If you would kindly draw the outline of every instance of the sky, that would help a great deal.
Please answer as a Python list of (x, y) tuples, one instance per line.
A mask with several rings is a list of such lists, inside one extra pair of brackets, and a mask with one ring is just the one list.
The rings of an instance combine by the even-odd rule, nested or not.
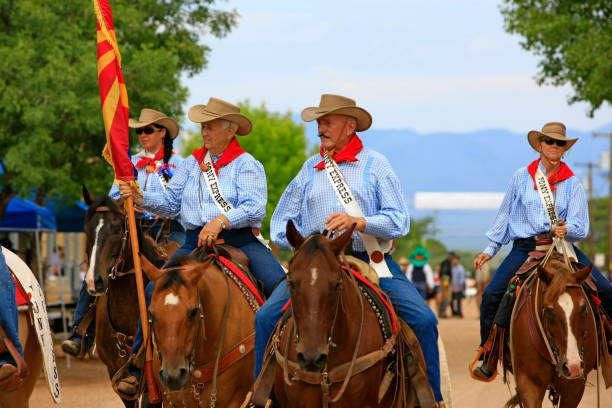
[(573, 129), (589, 131), (612, 122), (612, 108), (607, 106), (597, 111), (594, 118), (587, 117), (588, 104), (567, 105), (567, 99), (572, 93), (570, 86), (560, 87), (538, 86), (533, 79), (538, 71), (538, 58), (520, 47), (521, 38), (505, 33), (498, 0), (342, 0), (332, 1), (228, 0), (216, 6), (225, 9), (236, 9), (240, 15), (238, 26), (225, 38), (217, 39), (209, 35), (203, 36), (201, 41), (212, 48), (208, 67), (196, 76), (183, 79), (191, 92), (185, 111), (194, 104), (205, 103), (211, 95), (233, 102), (248, 100), (257, 105), (264, 102), (269, 110), (299, 114), (304, 107), (318, 105), (321, 93), (336, 93), (351, 97), (372, 114), (375, 129), (411, 129), (419, 133), (442, 131), (461, 132), (492, 128), (521, 132), (540, 127), (547, 121), (562, 121)]

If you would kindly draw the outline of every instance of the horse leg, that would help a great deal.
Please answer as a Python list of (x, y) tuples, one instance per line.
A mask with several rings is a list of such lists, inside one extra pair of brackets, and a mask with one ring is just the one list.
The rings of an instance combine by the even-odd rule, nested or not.
[(525, 374), (517, 373), (516, 376), (517, 387), (521, 404), (523, 408), (541, 408), (546, 390), (546, 385), (538, 384)]

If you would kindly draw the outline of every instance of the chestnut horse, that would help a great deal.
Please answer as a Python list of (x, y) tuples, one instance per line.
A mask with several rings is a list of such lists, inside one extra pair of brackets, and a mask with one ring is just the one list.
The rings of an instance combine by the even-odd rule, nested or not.
[[(110, 380), (127, 361), (130, 355), (132, 341), (137, 329), (139, 314), (135, 275), (129, 272), (133, 270), (133, 263), (130, 240), (128, 238), (125, 212), (109, 196), (102, 196), (94, 200), (84, 187), (84, 198), (89, 207), (85, 220), (86, 248), (89, 259), (89, 267), (86, 279), (91, 279), (94, 288), (87, 288), (91, 295), (97, 296), (95, 321), (96, 327), (96, 350), (107, 369)], [(143, 239), (139, 229), (139, 238), (140, 250), (146, 257), (160, 267), (163, 263), (147, 240)], [(139, 402), (121, 399), (126, 407), (135, 407)], [(149, 282), (145, 279), (145, 285)]]
[[(342, 269), (340, 258), (350, 241), (354, 226), (333, 240), (317, 233), (304, 239), (290, 220), (287, 226), (287, 239), (295, 250), (287, 277), (287, 285), (290, 291), (292, 313), (285, 324), (279, 328), (272, 341), (276, 358), (274, 391), (280, 405), (285, 408), (300, 407), (398, 407), (411, 406), (415, 403), (412, 387), (409, 391), (404, 386), (405, 377), (402, 373), (391, 376), (397, 362), (402, 360), (390, 355), (381, 331), (377, 316), (365, 300), (354, 279)], [(419, 348), (414, 364), (425, 364)], [(432, 399), (427, 406), (432, 406), (436, 402)], [(366, 358), (376, 352), (378, 357)]]
[(29, 399), (38, 380), (43, 366), (43, 358), (38, 339), (38, 335), (32, 323), (29, 311), (27, 307), (21, 306), (19, 309), (19, 338), (23, 348), (24, 358), (29, 370), (28, 376), (19, 385), (16, 390), (9, 392), (4, 392), (0, 391), (0, 408), (29, 408)]
[(577, 407), (583, 395), (587, 375), (596, 365), (597, 341), (597, 332), (590, 302), (586, 295), (582, 285), (592, 271), (592, 265), (579, 269), (574, 273), (563, 260), (553, 257), (543, 266), (538, 266), (537, 273), (524, 284), (514, 312), (510, 336), (512, 361), (508, 361), (508, 352), (506, 356), (505, 366), (514, 373), (517, 386), (517, 394), (507, 403), (507, 407), (519, 405), (526, 408), (541, 407), (547, 389), (552, 390), (551, 400), (558, 401), (560, 408)]
[(202, 262), (184, 255), (168, 265), (168, 269), (158, 270), (145, 259), (142, 260), (143, 268), (155, 285), (149, 310), (150, 326), (158, 357), (153, 363), (162, 390), (164, 406), (200, 407), (204, 404), (211, 407), (239, 407), (253, 383), (254, 367), (254, 311), (239, 288), (213, 261), (213, 256), (206, 258)]

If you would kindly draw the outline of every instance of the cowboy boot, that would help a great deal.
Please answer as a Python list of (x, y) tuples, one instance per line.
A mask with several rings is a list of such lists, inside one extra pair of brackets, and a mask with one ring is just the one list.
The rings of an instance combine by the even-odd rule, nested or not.
[(120, 397), (129, 400), (137, 399), (142, 388), (141, 380), (145, 354), (144, 350), (147, 348), (143, 345), (135, 355), (131, 355), (126, 363), (116, 372), (111, 381), (114, 390), (118, 393)]
[(505, 329), (495, 326), (494, 327), (491, 332), (490, 337), (492, 340), (492, 347), (490, 352), (486, 354), (481, 365), (474, 368), (473, 373), (474, 376), (485, 381), (491, 379), (495, 373), (496, 375), (499, 357), (499, 353), (501, 345), (503, 342), (503, 337)]

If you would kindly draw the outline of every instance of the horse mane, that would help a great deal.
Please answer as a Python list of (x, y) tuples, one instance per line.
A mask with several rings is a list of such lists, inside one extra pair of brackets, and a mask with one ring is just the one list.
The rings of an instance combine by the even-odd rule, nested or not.
[(324, 237), (323, 235), (319, 234), (314, 234), (307, 239), (298, 250), (303, 251), (306, 256), (314, 252), (319, 251), (323, 252), (326, 255), (331, 255), (328, 248), (320, 242), (320, 239)]
[(156, 286), (159, 286), (159, 290), (165, 290), (171, 287), (178, 288), (187, 284), (186, 280), (185, 280), (181, 274), (181, 270), (178, 268), (167, 269), (167, 271), (161, 275), (158, 282), (156, 282)]
[(553, 279), (549, 283), (545, 292), (544, 301), (547, 304), (551, 304), (557, 301), (557, 300), (565, 291), (569, 278), (568, 274), (569, 272), (565, 263), (552, 258), (546, 266), (554, 271)]

